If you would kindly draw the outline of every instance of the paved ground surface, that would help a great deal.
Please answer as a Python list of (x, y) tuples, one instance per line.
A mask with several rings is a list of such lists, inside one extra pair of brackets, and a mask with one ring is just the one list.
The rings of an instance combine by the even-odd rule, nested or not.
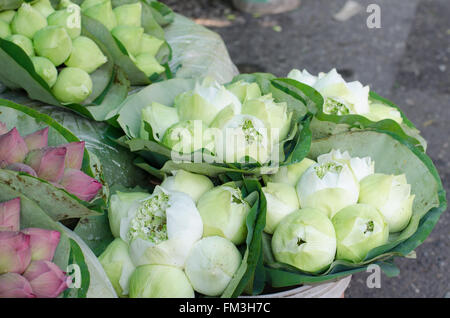
[[(305, 68), (314, 73), (331, 70), (334, 66), (350, 80), (360, 80), (382, 95), (396, 102), (417, 125), (429, 143), (428, 152), (441, 174), (447, 193), (450, 193), (450, 139), (450, 63), (450, 2), (446, 0), (359, 0), (363, 10), (346, 21), (337, 21), (333, 17), (345, 4), (347, 0), (304, 0), (297, 11), (271, 16), (258, 17), (238, 12), (226, 1), (188, 0), (163, 0), (178, 12), (190, 17), (220, 33), (228, 46), (232, 59), (242, 72), (267, 71), (283, 77), (293, 68)], [(397, 259), (396, 264), (401, 268), (401, 275), (395, 278), (382, 277), (381, 289), (370, 289), (365, 286), (368, 273), (355, 274), (345, 297), (450, 297), (450, 276), (447, 269), (450, 264), (450, 213), (444, 213), (431, 235), (417, 250), (417, 259)], [(365, 10), (370, 3), (377, 3), (381, 9), (381, 29), (369, 29), (365, 23), (369, 15)]]

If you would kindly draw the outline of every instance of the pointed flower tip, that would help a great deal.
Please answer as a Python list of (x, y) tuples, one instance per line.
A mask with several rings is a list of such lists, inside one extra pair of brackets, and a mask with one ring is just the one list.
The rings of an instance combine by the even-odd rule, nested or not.
[(30, 152), (25, 161), (25, 163), (29, 165), (36, 171), (39, 178), (41, 178), (51, 182), (59, 182), (64, 174), (65, 161), (67, 150), (65, 147), (47, 147), (45, 148), (37, 149)]
[(30, 151), (36, 149), (43, 148), (48, 146), (48, 133), (49, 129), (50, 128), (46, 127), (42, 129), (35, 132), (24, 137), (25, 142), (27, 146)]
[(102, 184), (97, 180), (87, 175), (83, 172), (79, 170), (73, 169), (67, 169), (60, 183), (68, 192), (74, 194), (79, 198), (85, 201), (91, 201), (98, 193), (102, 187)]
[(74, 169), (81, 170), (84, 154), (85, 144), (84, 140), (79, 142), (74, 142), (63, 145), (60, 147), (65, 147), (67, 150), (66, 158), (65, 163), (65, 168), (68, 169)]
[(28, 228), (23, 230), (21, 232), (30, 236), (31, 260), (45, 260), (50, 261), (54, 258), (55, 251), (59, 243), (61, 234), (57, 231), (37, 228)]
[(2, 166), (23, 161), (28, 152), (28, 148), (24, 140), (20, 135), (17, 129), (13, 128), (8, 132), (0, 136), (0, 161), (2, 164)]
[(20, 227), (20, 197), (4, 202), (0, 203), (0, 228), (6, 229), (10, 231), (19, 231)]
[(6, 134), (8, 131), (6, 124), (2, 122), (0, 122), (0, 135)]

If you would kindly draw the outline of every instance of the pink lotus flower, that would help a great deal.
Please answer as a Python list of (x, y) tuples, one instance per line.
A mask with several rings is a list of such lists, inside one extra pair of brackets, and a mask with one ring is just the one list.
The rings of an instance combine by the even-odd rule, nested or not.
[(67, 151), (65, 147), (45, 147), (47, 148), (38, 149), (31, 151), (26, 158), (25, 163), (35, 170), (39, 178), (41, 178), (51, 182), (59, 182), (64, 174), (65, 163), (64, 164)]
[(79, 198), (85, 201), (91, 201), (97, 194), (102, 187), (102, 184), (97, 180), (87, 175), (79, 170), (71, 169), (67, 169), (60, 183), (68, 192), (74, 194)]
[(0, 203), (0, 231), (4, 230), (11, 231), (19, 231), (20, 227), (20, 198), (16, 198), (14, 199)]
[(31, 260), (45, 260), (50, 261), (54, 258), (55, 251), (59, 243), (61, 234), (57, 231), (37, 228), (28, 228), (23, 230), (21, 232), (30, 236)]
[(37, 131), (24, 137), (24, 140), (28, 147), (29, 151), (41, 148), (47, 147), (48, 143), (48, 134), (49, 128), (47, 127), (45, 128)]
[(67, 277), (63, 271), (55, 264), (51, 262), (47, 261), (32, 261), (26, 270), (23, 275), (29, 282), (35, 295), (40, 298), (54, 298), (60, 295), (64, 290), (68, 288), (67, 281)]
[(0, 298), (34, 298), (35, 296), (32, 291), (32, 288), (30, 284), (27, 279), (20, 275), (16, 273), (6, 273), (1, 275), (0, 276)]
[(0, 135), (0, 169), (8, 165), (13, 163), (22, 162), (25, 158), (28, 152), (27, 146), (24, 140), (20, 135), (15, 127), (5, 134)]
[(27, 267), (30, 263), (31, 259), (30, 236), (20, 232), (10, 231), (0, 231), (0, 274), (11, 272), (20, 274), (24, 272)]
[(6, 124), (2, 122), (0, 122), (0, 135), (6, 134), (8, 131)]
[(65, 163), (65, 168), (68, 169), (74, 169), (81, 170), (84, 154), (85, 143), (86, 142), (83, 141), (79, 142), (74, 142), (63, 145), (61, 145), (61, 147), (65, 147), (67, 150), (66, 158)]
[(23, 172), (27, 173), (32, 176), (37, 177), (37, 173), (29, 166), (25, 164), (21, 163), (14, 163), (5, 167), (5, 169), (12, 170), (12, 171)]

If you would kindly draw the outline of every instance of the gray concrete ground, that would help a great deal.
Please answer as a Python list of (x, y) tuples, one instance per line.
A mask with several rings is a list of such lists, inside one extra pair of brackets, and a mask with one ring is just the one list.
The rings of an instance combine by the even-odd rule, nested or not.
[[(267, 71), (283, 77), (293, 68), (305, 68), (314, 73), (331, 70), (334, 66), (350, 80), (357, 80), (370, 85), (373, 90), (397, 103), (421, 130), (429, 145), (428, 152), (440, 172), (446, 191), (450, 193), (450, 150), (449, 146), (450, 124), (450, 78), (449, 74), (450, 42), (450, 0), (361, 0), (362, 11), (345, 21), (338, 21), (332, 17), (346, 4), (347, 0), (303, 0), (299, 9), (292, 12), (270, 16), (257, 17), (235, 11), (227, 1), (187, 0), (163, 0), (178, 12), (190, 17), (220, 33), (229, 49), (231, 57), (242, 72)], [(381, 289), (369, 289), (366, 285), (367, 273), (355, 274), (345, 297), (450, 297), (450, 276), (447, 271), (450, 264), (450, 215), (446, 211), (430, 236), (417, 250), (417, 259), (397, 259), (396, 263), (401, 269), (400, 276), (393, 278), (382, 277)], [(369, 15), (365, 10), (370, 3), (377, 3), (381, 9), (381, 29), (369, 29), (365, 23)]]

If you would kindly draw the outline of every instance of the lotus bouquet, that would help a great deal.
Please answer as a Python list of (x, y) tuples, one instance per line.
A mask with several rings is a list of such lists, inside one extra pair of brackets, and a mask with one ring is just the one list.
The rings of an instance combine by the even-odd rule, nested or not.
[(243, 192), (235, 182), (229, 182), (215, 187), (209, 178), (180, 170), (169, 177), (150, 194), (143, 192), (117, 192), (112, 195), (108, 212), (111, 230), (115, 238), (99, 258), (118, 295), (122, 297), (142, 298), (167, 297), (195, 297), (195, 292), (209, 296), (229, 295), (233, 294), (244, 273), (237, 273), (241, 266), (245, 269), (247, 265), (237, 247), (242, 247), (246, 250), (248, 233), (247, 222), (249, 214), (253, 214), (251, 203), (255, 208), (254, 192), (243, 198)]
[(68, 279), (59, 267), (52, 262), (55, 252), (60, 240), (60, 232), (38, 228), (28, 228), (20, 230), (20, 198), (16, 198), (0, 204), (0, 298), (31, 298), (35, 297), (44, 298), (54, 298), (60, 295), (68, 287), (67, 283)]
[(5, 123), (0, 122), (0, 168), (25, 173), (31, 176), (45, 180), (59, 188), (63, 188), (70, 193), (85, 201), (90, 201), (96, 197), (102, 187), (101, 183), (80, 170), (82, 166), (84, 154), (84, 142), (74, 142), (65, 144), (55, 147), (48, 147), (48, 138), (49, 126), (35, 132), (22, 137), (15, 127), (8, 131)]

